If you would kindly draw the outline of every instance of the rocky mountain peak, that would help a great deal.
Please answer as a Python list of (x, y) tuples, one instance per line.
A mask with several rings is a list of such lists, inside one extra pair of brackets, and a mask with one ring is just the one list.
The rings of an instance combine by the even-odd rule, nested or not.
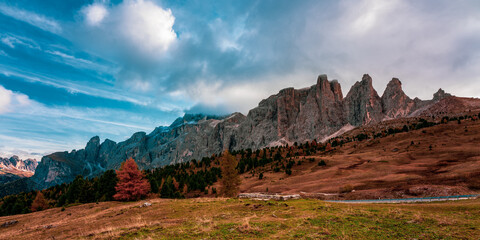
[(383, 111), (387, 118), (391, 118), (402, 117), (408, 115), (411, 111), (414, 106), (414, 101), (409, 98), (402, 90), (402, 85), (401, 81), (397, 78), (392, 78), (392, 80), (388, 83), (386, 88), (381, 98), (382, 102)]
[(448, 93), (447, 93), (441, 88), (435, 93), (434, 93), (433, 97), (433, 101), (438, 101), (443, 99), (447, 97), (451, 97), (452, 95)]
[(364, 83), (371, 85), (372, 83), (372, 79), (370, 75), (368, 74), (364, 74), (362, 77), (362, 78), (361, 82)]
[(322, 74), (318, 76), (317, 81), (317, 86), (326, 86), (328, 83), (329, 85), (327, 76), (326, 74)]
[(9, 158), (10, 165), (11, 163), (13, 166), (17, 166), (21, 161), (19, 157), (15, 155), (13, 155), (13, 156)]
[(347, 119), (350, 124), (354, 126), (359, 126), (363, 124), (368, 124), (368, 123), (381, 121), (383, 117), (381, 100), (376, 91), (373, 87), (372, 82), (372, 78), (368, 74), (364, 74), (361, 81), (354, 84), (350, 90), (345, 98), (344, 103)]
[(100, 143), (100, 139), (99, 136), (95, 136), (91, 138), (88, 142), (85, 149), (94, 149), (98, 147), (99, 147)]
[(23, 171), (34, 172), (36, 167), (37, 167), (37, 161), (32, 159), (23, 160), (18, 157), (19, 156), (14, 155), (9, 158), (1, 158), (0, 156), (0, 169), (3, 168), (7, 168), (11, 170), (19, 170)]
[(329, 82), (327, 75), (323, 74), (318, 76), (316, 86), (319, 91), (319, 96), (317, 97), (330, 98), (334, 101), (342, 101), (343, 99), (343, 95), (341, 90), (341, 86), (336, 79)]
[(392, 91), (401, 91), (403, 92), (402, 88), (402, 84), (400, 80), (397, 78), (392, 78), (388, 84), (387, 83), (386, 92), (387, 90)]
[(339, 101), (343, 100), (343, 94), (342, 92), (340, 82), (339, 84), (338, 80), (333, 80), (330, 82), (330, 86), (333, 93), (336, 98), (335, 100)]

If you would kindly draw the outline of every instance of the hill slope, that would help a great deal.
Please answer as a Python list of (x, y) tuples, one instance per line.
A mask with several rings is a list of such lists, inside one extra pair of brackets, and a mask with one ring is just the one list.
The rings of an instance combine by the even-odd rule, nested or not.
[[(480, 150), (479, 146), (480, 138), (480, 120), (462, 120), (460, 124), (456, 121), (416, 130), (388, 135), (381, 137), (347, 143), (330, 152), (290, 158), (295, 162), (293, 167), (291, 177), (283, 172), (274, 172), (275, 165), (268, 165), (244, 174), (241, 192), (265, 192), (294, 193), (329, 193), (328, 195), (318, 194), (313, 196), (324, 198), (369, 199), (382, 198), (399, 198), (421, 196), (440, 196), (477, 193), (480, 188)], [(411, 118), (399, 120), (394, 120), (357, 128), (338, 137), (338, 140), (352, 138), (360, 134), (367, 134), (371, 136), (388, 129), (416, 123), (418, 119)], [(318, 163), (323, 160), (327, 166), (319, 166)], [(264, 178), (259, 179), (260, 172)]]

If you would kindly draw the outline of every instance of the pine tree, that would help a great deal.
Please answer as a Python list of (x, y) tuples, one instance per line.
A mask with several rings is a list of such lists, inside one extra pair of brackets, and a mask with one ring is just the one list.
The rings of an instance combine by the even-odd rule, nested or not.
[(147, 195), (150, 191), (150, 184), (145, 178), (144, 174), (139, 170), (135, 161), (131, 158), (123, 162), (119, 170), (116, 171), (118, 179), (119, 180), (115, 188), (115, 189), (118, 192), (113, 196), (115, 200), (126, 201), (138, 200)]
[(229, 197), (234, 197), (238, 194), (241, 181), (239, 174), (236, 168), (238, 162), (235, 157), (231, 155), (228, 151), (225, 151), (221, 160), (222, 171), (221, 186), (221, 192), (224, 196)]
[(38, 191), (36, 196), (33, 202), (32, 201), (31, 210), (32, 212), (44, 210), (49, 208), (49, 206), (42, 192), (40, 191)]
[(168, 176), (163, 185), (160, 192), (161, 198), (174, 198), (175, 196), (175, 187), (173, 183), (172, 177), (170, 176)]

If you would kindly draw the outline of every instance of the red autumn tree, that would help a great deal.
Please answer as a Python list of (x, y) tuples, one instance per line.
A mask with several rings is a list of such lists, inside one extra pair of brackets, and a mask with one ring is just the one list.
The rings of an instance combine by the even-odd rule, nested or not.
[(325, 151), (329, 151), (333, 150), (331, 144), (329, 143), (327, 143), (325, 150)]
[(131, 158), (123, 162), (119, 170), (116, 171), (117, 177), (119, 180), (115, 188), (115, 189), (118, 192), (113, 196), (115, 200), (126, 201), (138, 200), (147, 195), (150, 191), (150, 185), (148, 181), (145, 177), (143, 173), (139, 170), (137, 165), (134, 159)]
[(42, 192), (40, 191), (38, 191), (36, 197), (32, 203), (31, 208), (31, 210), (32, 212), (44, 210), (49, 208), (49, 206)]

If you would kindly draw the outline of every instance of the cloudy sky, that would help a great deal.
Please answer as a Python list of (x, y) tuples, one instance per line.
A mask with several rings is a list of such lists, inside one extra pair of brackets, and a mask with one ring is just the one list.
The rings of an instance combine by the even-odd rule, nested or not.
[(361, 79), (363, 73), (368, 73), (374, 78), (374, 86), (381, 96), (388, 81), (393, 77), (400, 77), (406, 94), (430, 100), (433, 93), (440, 87), (456, 95), (480, 97), (480, 1), (396, 1), (370, 0), (322, 1), (260, 0), (256, 1), (158, 0), (95, 1), (35, 0), (18, 0), (13, 1), (0, 1), (0, 156), (16, 155), (40, 159), (45, 153), (83, 148), (90, 137), (97, 135), (117, 141), (123, 141), (137, 131), (151, 132), (156, 126), (168, 125), (176, 118), (187, 112), (199, 112), (220, 114), (237, 111), (246, 113), (262, 99), (288, 86), (299, 88), (314, 85), (318, 74), (325, 73), (332, 79), (339, 79), (345, 95), (353, 83)]

